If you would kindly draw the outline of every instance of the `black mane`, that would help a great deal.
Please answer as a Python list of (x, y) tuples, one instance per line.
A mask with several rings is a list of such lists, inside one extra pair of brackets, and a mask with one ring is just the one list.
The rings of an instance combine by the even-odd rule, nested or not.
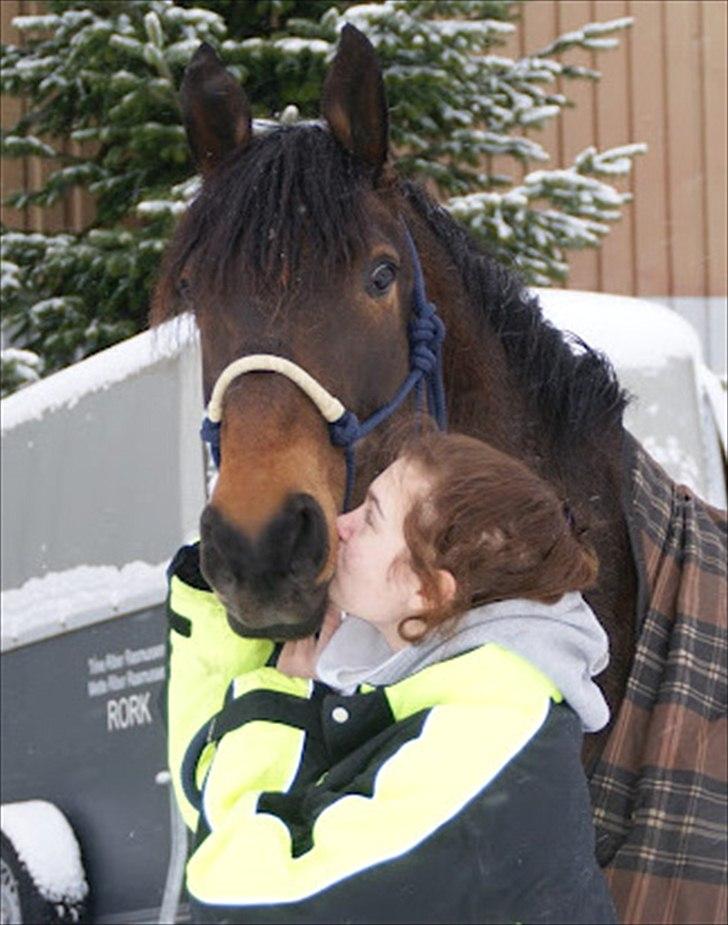
[(193, 257), (194, 277), (203, 286), (224, 287), (233, 283), (241, 270), (251, 271), (262, 290), (278, 283), (284, 271), (291, 280), (304, 266), (316, 268), (316, 277), (338, 263), (347, 262), (365, 241), (367, 223), (361, 194), (372, 185), (369, 169), (343, 149), (324, 127), (314, 123), (295, 126), (282, 126), (255, 137), (242, 154), (236, 150), (221, 164), (189, 208), (171, 245), (166, 272), (178, 279), (189, 257)]
[[(595, 434), (619, 425), (629, 396), (620, 386), (610, 361), (573, 334), (568, 337), (543, 318), (538, 298), (530, 293), (515, 269), (505, 267), (484, 251), (461, 225), (417, 184), (405, 181), (402, 185), (405, 196), (444, 248), (457, 268), (471, 302), (479, 313), (477, 320), (480, 326), (487, 324), (498, 336), (503, 346), (509, 366), (526, 395), (529, 405), (543, 424), (544, 436), (549, 436), (555, 449), (565, 449)], [(576, 353), (570, 344), (576, 344)]]

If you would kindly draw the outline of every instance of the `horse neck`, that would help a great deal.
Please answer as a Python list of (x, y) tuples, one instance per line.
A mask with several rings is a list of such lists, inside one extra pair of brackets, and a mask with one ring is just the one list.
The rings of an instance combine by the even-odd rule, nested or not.
[[(590, 535), (601, 563), (598, 587), (586, 595), (610, 637), (611, 662), (599, 681), (614, 716), (621, 701), (634, 652), (633, 633), (637, 580), (622, 502), (623, 481), (622, 444), (624, 430), (618, 421), (611, 429), (589, 438), (574, 437), (566, 452), (545, 429), (532, 396), (533, 389), (521, 381), (510, 366), (500, 337), (480, 319), (485, 308), (470, 303), (467, 294), (446, 264), (438, 270), (428, 273), (428, 293), (439, 308), (448, 328), (444, 362), (450, 428), (487, 441), (521, 460), (554, 485), (561, 495), (567, 499), (579, 522), (591, 525)], [(588, 738), (587, 751), (596, 754), (601, 750), (606, 734)]]

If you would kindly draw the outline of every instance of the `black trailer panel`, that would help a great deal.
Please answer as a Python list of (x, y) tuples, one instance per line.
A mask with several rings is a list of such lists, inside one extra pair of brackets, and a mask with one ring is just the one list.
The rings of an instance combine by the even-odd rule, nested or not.
[(55, 803), (67, 816), (79, 840), (91, 892), (90, 905), (93, 921), (138, 919), (140, 912), (160, 909), (170, 851), (170, 816), (162, 708), (164, 683), (165, 609), (160, 605), (12, 650), (3, 656), (2, 685), (3, 748), (1, 756), (4, 803), (39, 798)]

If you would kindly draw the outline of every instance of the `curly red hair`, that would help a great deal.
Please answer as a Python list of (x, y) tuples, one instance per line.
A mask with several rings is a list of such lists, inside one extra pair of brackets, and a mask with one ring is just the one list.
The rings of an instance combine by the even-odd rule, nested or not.
[[(583, 590), (595, 585), (598, 569), (598, 558), (555, 490), (520, 461), (479, 440), (463, 435), (425, 429), (425, 433), (409, 434), (400, 445), (398, 455), (420, 472), (431, 489), (415, 500), (403, 523), (411, 566), (420, 581), (428, 607), (424, 612), (404, 619), (399, 627), (400, 635), (410, 643), (475, 606), (513, 598), (523, 598), (553, 604), (566, 592)], [(440, 570), (450, 571), (456, 582), (454, 597), (444, 600), (441, 591)]]

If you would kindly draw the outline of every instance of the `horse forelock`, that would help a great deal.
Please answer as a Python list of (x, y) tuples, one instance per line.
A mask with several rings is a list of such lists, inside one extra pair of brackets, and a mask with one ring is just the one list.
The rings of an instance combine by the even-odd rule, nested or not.
[(176, 292), (181, 278), (186, 275), (198, 292), (234, 293), (243, 273), (247, 288), (260, 293), (300, 288), (318, 283), (336, 267), (349, 264), (367, 245), (369, 220), (365, 194), (372, 191), (372, 170), (342, 148), (323, 125), (309, 124), (298, 126), (282, 126), (256, 137), (242, 153), (233, 152), (206, 181), (177, 228), (165, 256), (151, 320), (156, 323), (187, 308)]

